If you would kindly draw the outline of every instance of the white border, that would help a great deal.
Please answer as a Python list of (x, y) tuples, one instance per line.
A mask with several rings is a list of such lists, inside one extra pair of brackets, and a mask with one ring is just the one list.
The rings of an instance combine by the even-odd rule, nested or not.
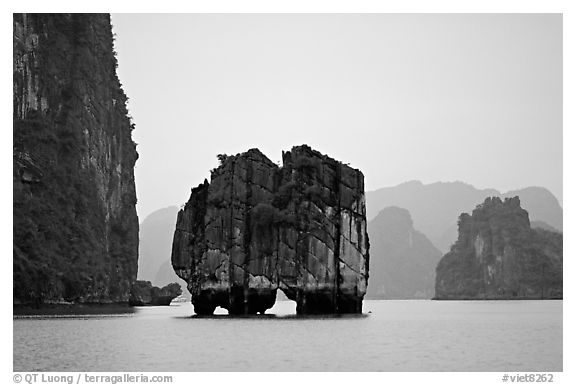
[[(574, 157), (574, 109), (575, 103), (574, 92), (576, 63), (574, 59), (576, 29), (574, 1), (543, 1), (529, 0), (519, 1), (490, 0), (470, 2), (450, 0), (434, 1), (419, 0), (388, 2), (373, 0), (342, 1), (344, 0), (311, 0), (273, 1), (258, 0), (193, 1), (140, 1), (102, 0), (91, 2), (84, 2), (68, 0), (37, 0), (19, 1), (9, 0), (2, 3), (1, 33), (2, 49), (5, 56), (1, 62), (6, 75), (2, 77), (3, 102), (1, 106), (4, 125), (1, 131), (2, 157), (0, 165), (5, 183), (2, 187), (2, 203), (5, 208), (4, 213), (11, 213), (12, 190), (7, 182), (10, 178), (11, 130), (12, 101), (9, 73), (10, 61), (8, 56), (12, 49), (12, 12), (102, 12), (123, 13), (132, 12), (155, 13), (187, 12), (196, 13), (257, 13), (280, 12), (315, 13), (363, 13), (368, 12), (403, 13), (469, 13), (563, 13), (564, 35), (564, 199), (563, 205), (565, 218), (564, 233), (570, 235), (564, 239), (564, 269), (565, 273), (564, 288), (564, 324), (569, 326), (564, 329), (564, 372), (556, 374), (554, 383), (576, 383), (574, 372), (574, 348), (575, 334), (571, 325), (575, 325), (574, 310), (574, 282), (569, 279), (574, 271), (574, 243), (571, 237), (574, 229), (573, 220), (574, 216), (572, 199), (575, 195), (572, 165), (576, 164)], [(208, 373), (174, 373), (177, 383), (189, 383), (195, 381), (273, 382), (283, 384), (292, 384), (304, 377), (312, 382), (340, 381), (353, 382), (359, 381), (426, 384), (436, 382), (446, 384), (482, 384), (501, 383), (502, 373), (410, 373), (367, 373), (241, 373), (221, 373), (216, 375)], [(2, 245), (4, 253), (1, 259), (1, 292), (8, 308), (12, 294), (11, 259), (12, 221), (10, 215), (5, 214), (2, 223)], [(12, 383), (12, 322), (10, 309), (2, 318), (2, 337), (5, 342), (2, 348), (2, 373), (7, 383)]]

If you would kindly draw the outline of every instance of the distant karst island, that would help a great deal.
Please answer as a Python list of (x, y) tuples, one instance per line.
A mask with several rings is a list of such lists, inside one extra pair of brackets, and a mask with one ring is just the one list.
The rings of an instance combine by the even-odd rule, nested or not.
[[(436, 266), (443, 255), (450, 251), (451, 246), (458, 238), (458, 218), (461, 213), (470, 211), (487, 197), (519, 197), (523, 208), (529, 212), (530, 227), (535, 230), (542, 229), (561, 234), (562, 224), (562, 209), (557, 199), (547, 189), (540, 187), (529, 187), (500, 194), (496, 189), (477, 189), (473, 186), (462, 182), (440, 182), (425, 184), (418, 181), (411, 181), (395, 186), (367, 192), (368, 231), (371, 242), (371, 278), (365, 299), (429, 299), (434, 297), (435, 289)], [(373, 216), (377, 209), (381, 210), (370, 220), (370, 211)]]
[(431, 299), (434, 295), (435, 268), (442, 254), (423, 233), (415, 229), (410, 213), (407, 209), (392, 206), (382, 209), (378, 215), (368, 223), (368, 232), (370, 239), (370, 253), (371, 257), (370, 270), (370, 282), (366, 295), (366, 299)]
[(172, 300), (182, 294), (182, 289), (178, 283), (171, 283), (161, 288), (152, 285), (150, 281), (138, 281), (133, 284), (130, 295), (129, 304), (132, 306), (167, 306), (171, 304)]
[(531, 229), (528, 212), (521, 208), (519, 197), (505, 198), (503, 202), (499, 197), (489, 197), (470, 214), (465, 213), (460, 216), (458, 226), (459, 232), (458, 239), (447, 254), (439, 262), (436, 272), (435, 299), (561, 299), (563, 295), (563, 256), (562, 249), (563, 237), (561, 233), (540, 228)]

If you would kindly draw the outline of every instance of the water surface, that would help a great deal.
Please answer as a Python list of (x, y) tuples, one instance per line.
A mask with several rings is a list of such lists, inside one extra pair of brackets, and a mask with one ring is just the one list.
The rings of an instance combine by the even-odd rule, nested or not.
[(295, 317), (295, 302), (282, 301), (269, 311), (270, 315), (240, 318), (218, 315), (208, 318), (192, 317), (193, 311), (191, 304), (174, 304), (168, 307), (141, 307), (130, 313), (115, 314), (15, 317), (13, 323), (14, 371), (332, 371), (464, 371), (539, 372), (562, 371), (562, 301), (364, 301), (364, 315), (333, 317)]

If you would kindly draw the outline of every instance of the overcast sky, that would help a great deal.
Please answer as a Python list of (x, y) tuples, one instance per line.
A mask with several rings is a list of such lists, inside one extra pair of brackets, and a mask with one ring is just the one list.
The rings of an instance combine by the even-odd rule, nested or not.
[(534, 185), (547, 187), (562, 202), (562, 17), (558, 14), (472, 14), (468, 15), (368, 14), (186, 14), (113, 14), (112, 20), (119, 63), (119, 77), (130, 100), (128, 107), (137, 128), (133, 134), (140, 156), (135, 170), (140, 221), (156, 209), (186, 203), (192, 187), (201, 183), (217, 165), (217, 153), (235, 154), (257, 147), (273, 161), (280, 161), (282, 151), (303, 143), (363, 171), (368, 191), (417, 179), (425, 183), (460, 180), (481, 188), (495, 188), (503, 192)]

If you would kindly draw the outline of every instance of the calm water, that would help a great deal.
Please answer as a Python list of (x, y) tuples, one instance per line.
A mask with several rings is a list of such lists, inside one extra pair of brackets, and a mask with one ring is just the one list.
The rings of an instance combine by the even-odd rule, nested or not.
[(298, 318), (294, 316), (295, 302), (278, 302), (269, 312), (276, 315), (247, 318), (230, 318), (226, 316), (207, 318), (192, 318), (191, 304), (141, 308), (130, 314), (46, 317), (16, 317), (13, 322), (14, 371), (329, 371), (562, 371), (562, 301), (364, 301), (364, 316)]

